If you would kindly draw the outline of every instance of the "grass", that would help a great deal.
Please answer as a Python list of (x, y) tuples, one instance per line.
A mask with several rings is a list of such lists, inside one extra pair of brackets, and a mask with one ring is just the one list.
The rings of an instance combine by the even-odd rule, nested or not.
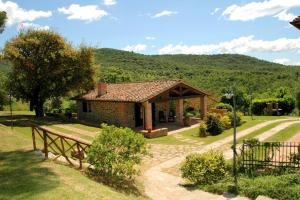
[[(35, 114), (34, 112), (28, 111), (14, 111), (12, 112), (13, 116), (20, 115), (26, 115), (31, 116)], [(0, 111), (0, 116), (10, 116), (10, 111), (6, 110), (7, 111)]]
[(36, 155), (31, 151), (32, 147), (32, 143), (31, 138), (26, 135), (27, 129), (26, 127), (20, 127), (11, 132), (9, 127), (1, 125), (0, 130), (1, 137), (0, 144), (0, 199), (25, 199), (23, 200), (44, 199), (108, 199), (127, 200), (145, 199), (144, 197), (123, 193), (90, 179), (81, 172), (67, 166), (54, 163), (54, 162), (45, 160), (41, 157)]
[(52, 129), (54, 129), (60, 132), (70, 135), (81, 138), (86, 140), (93, 141), (94, 137), (85, 135), (84, 134), (80, 134), (76, 132), (70, 130), (55, 126), (56, 125), (48, 125), (50, 126), (46, 126)]
[(274, 123), (273, 123), (264, 127), (261, 128), (251, 133), (246, 136), (239, 139), (237, 141), (238, 144), (242, 143), (244, 139), (245, 140), (248, 139), (253, 138), (271, 129), (281, 124), (281, 123), (285, 123), (283, 122), (276, 122)]
[(177, 139), (172, 135), (168, 135), (170, 136), (158, 137), (159, 138), (146, 139), (147, 143), (152, 144), (157, 144), (174, 145), (186, 145), (191, 143), (188, 143), (181, 141)]
[[(274, 175), (260, 176), (254, 177), (242, 176), (238, 177), (238, 190), (240, 195), (248, 197), (254, 199), (261, 195), (280, 200), (293, 200), (300, 199), (300, 172), (294, 174)], [(204, 190), (208, 192), (222, 194), (225, 192), (230, 192), (230, 188), (232, 188), (233, 182), (232, 178), (229, 177), (217, 183), (210, 185), (203, 185), (199, 186), (199, 189)]]
[(290, 126), (285, 129), (280, 131), (274, 135), (268, 138), (269, 139), (265, 140), (270, 142), (270, 141), (274, 142), (281, 141), (285, 141), (289, 139), (298, 133), (300, 133), (300, 124), (294, 124)]
[(80, 129), (81, 129), (92, 132), (99, 132), (101, 130), (100, 127), (99, 125), (99, 127), (87, 126), (87, 125), (71, 123), (72, 124), (66, 124), (69, 126), (74, 127)]
[[(206, 143), (204, 144), (209, 144), (218, 140), (220, 140), (229, 136), (232, 135), (233, 131), (233, 129), (232, 128), (224, 131), (222, 134), (215, 136), (208, 136), (204, 138), (201, 138), (197, 136), (198, 132), (198, 128), (194, 128), (194, 129), (189, 130), (179, 133), (180, 134), (185, 137), (199, 141)], [(241, 131), (256, 125), (265, 121), (277, 119), (285, 118), (287, 117), (275, 116), (255, 116), (253, 120), (252, 120), (250, 116), (244, 116), (243, 120), (246, 122), (241, 125), (242, 126), (237, 127), (237, 134)]]

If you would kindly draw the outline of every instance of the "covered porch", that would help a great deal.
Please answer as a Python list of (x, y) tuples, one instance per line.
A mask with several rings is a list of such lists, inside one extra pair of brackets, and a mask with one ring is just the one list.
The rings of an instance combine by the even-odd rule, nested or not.
[(148, 137), (154, 136), (155, 137), (166, 135), (169, 131), (173, 131), (182, 128), (184, 125), (184, 113), (186, 108), (198, 110), (201, 115), (197, 118), (193, 118), (192, 123), (194, 124), (205, 118), (207, 113), (207, 94), (197, 89), (183, 83), (181, 83), (159, 94), (152, 97), (146, 101), (142, 102), (135, 105), (135, 115), (136, 127)]

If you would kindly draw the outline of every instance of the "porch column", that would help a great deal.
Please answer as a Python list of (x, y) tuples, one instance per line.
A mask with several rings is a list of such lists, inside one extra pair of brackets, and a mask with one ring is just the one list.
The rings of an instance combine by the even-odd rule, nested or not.
[(176, 102), (176, 122), (180, 124), (181, 125), (183, 125), (183, 99), (177, 99)]
[(205, 119), (207, 115), (207, 96), (205, 95), (203, 96), (201, 96), (200, 99), (200, 103), (201, 117), (203, 119)]
[(145, 109), (144, 118), (144, 128), (147, 130), (152, 130), (153, 126), (152, 128), (152, 107), (151, 102), (150, 104), (147, 100), (147, 102), (144, 102), (143, 105)]

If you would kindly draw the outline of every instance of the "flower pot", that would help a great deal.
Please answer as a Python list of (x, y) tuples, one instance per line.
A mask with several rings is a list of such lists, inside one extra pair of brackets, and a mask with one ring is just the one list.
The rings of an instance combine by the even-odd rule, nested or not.
[(185, 117), (183, 120), (184, 126), (191, 126), (192, 122), (191, 118), (189, 117)]

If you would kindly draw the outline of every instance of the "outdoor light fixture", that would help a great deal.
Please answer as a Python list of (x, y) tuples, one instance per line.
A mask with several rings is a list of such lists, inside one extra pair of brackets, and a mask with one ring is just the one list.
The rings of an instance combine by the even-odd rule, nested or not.
[(231, 92), (228, 92), (224, 94), (225, 98), (229, 99), (233, 99), (233, 112), (234, 116), (232, 117), (234, 117), (233, 122), (234, 133), (233, 148), (233, 171), (234, 179), (235, 189), (237, 189), (237, 178), (236, 161), (236, 97), (233, 91), (229, 91)]
[(299, 29), (300, 29), (300, 16), (299, 16), (296, 18), (291, 22), (289, 23), (292, 25)]

